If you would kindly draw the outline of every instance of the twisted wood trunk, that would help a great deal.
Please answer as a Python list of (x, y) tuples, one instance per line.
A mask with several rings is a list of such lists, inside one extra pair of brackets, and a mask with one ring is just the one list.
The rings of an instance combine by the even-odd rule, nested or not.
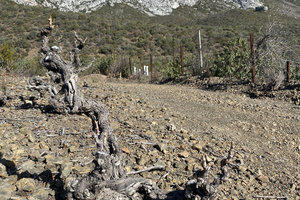
[(141, 199), (148, 197), (155, 199), (160, 195), (163, 199), (162, 193), (153, 185), (151, 181), (140, 178), (128, 178), (125, 169), (120, 146), (109, 122), (109, 113), (103, 104), (92, 100), (86, 99), (82, 96), (77, 85), (78, 73), (87, 68), (79, 68), (81, 65), (79, 57), (79, 53), (84, 46), (86, 39), (82, 40), (74, 31), (76, 41), (79, 42), (71, 53), (72, 56), (70, 61), (64, 60), (60, 55), (60, 48), (56, 46), (49, 47), (49, 37), (54, 28), (51, 17), (48, 27), (41, 30), (42, 42), (42, 46), (41, 50), (42, 54), (40, 62), (48, 71), (52, 78), (56, 82), (61, 82), (61, 89), (57, 90), (55, 86), (49, 83), (44, 82), (41, 78), (35, 77), (29, 80), (29, 88), (37, 91), (47, 90), (51, 96), (50, 104), (58, 111), (73, 114), (85, 114), (91, 118), (97, 146), (97, 151), (95, 159), (96, 167), (89, 175), (73, 180), (68, 187), (68, 199), (102, 199), (103, 196), (106, 199), (132, 199)]
[[(73, 200), (113, 200), (117, 199), (122, 200), (137, 199), (179, 199), (173, 196), (168, 197), (164, 194), (149, 180), (141, 178), (131, 178), (126, 175), (120, 146), (110, 124), (108, 111), (103, 104), (95, 101), (86, 99), (81, 95), (77, 85), (78, 73), (87, 68), (79, 68), (81, 65), (79, 57), (79, 52), (84, 46), (86, 40), (80, 39), (75, 31), (75, 38), (78, 43), (71, 53), (72, 59), (69, 61), (64, 60), (60, 55), (60, 48), (56, 46), (49, 47), (49, 38), (54, 26), (50, 17), (48, 27), (41, 30), (42, 41), (42, 46), (41, 50), (42, 54), (40, 61), (42, 65), (46, 67), (54, 83), (60, 82), (60, 90), (56, 89), (55, 85), (44, 82), (40, 77), (34, 77), (29, 80), (29, 88), (34, 90), (43, 91), (48, 91), (51, 96), (50, 103), (57, 111), (73, 114), (85, 114), (91, 118), (97, 146), (97, 152), (94, 160), (96, 164), (95, 168), (90, 174), (71, 181), (68, 186), (68, 190), (67, 199)], [(207, 175), (209, 168), (205, 167), (203, 171), (198, 171), (194, 174), (196, 178), (188, 182), (185, 195), (186, 199), (213, 199), (217, 192), (217, 188), (220, 182), (209, 183)], [(222, 172), (226, 178), (228, 173), (226, 167), (229, 159), (232, 157), (230, 152), (223, 163)]]

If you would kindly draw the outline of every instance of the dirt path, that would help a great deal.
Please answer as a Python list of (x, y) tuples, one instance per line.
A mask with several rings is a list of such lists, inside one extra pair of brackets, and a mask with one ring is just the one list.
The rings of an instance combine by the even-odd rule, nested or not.
[(275, 182), (271, 189), (289, 190), (288, 186), (281, 183), (290, 183), (292, 186), (300, 172), (300, 107), (289, 103), (268, 99), (267, 100), (253, 99), (242, 95), (232, 94), (224, 92), (215, 92), (200, 90), (196, 88), (181, 86), (158, 85), (136, 84), (129, 83), (125, 84), (111, 83), (108, 85), (115, 91), (122, 93), (126, 93), (130, 96), (139, 98), (144, 100), (150, 105), (154, 105), (167, 108), (171, 115), (174, 113), (182, 119), (182, 126), (193, 134), (200, 136), (205, 135), (208, 143), (215, 139), (219, 143), (230, 143), (231, 140), (239, 147), (240, 151), (246, 153), (245, 161), (250, 168), (257, 170), (256, 173), (265, 175)]

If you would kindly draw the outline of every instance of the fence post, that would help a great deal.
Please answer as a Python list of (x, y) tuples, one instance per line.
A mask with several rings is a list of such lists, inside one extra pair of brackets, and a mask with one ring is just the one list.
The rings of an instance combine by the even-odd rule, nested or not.
[(153, 56), (151, 53), (150, 58), (150, 69), (151, 77), (151, 81), (153, 81), (153, 74), (154, 76), (153, 71)]
[(253, 37), (253, 33), (251, 33), (250, 36), (250, 41), (251, 55), (252, 70), (252, 78), (254, 85), (255, 83), (255, 67), (254, 52)]
[(141, 70), (143, 69), (143, 59), (141, 55), (140, 60), (140, 67), (138, 71), (139, 73), (140, 71), (143, 75), (144, 74), (144, 70), (142, 73)]
[(183, 47), (181, 44), (180, 48), (180, 52), (181, 64), (181, 75), (184, 76), (184, 72), (183, 59)]
[(201, 78), (205, 78), (204, 77), (203, 62), (202, 53), (201, 37), (201, 33), (199, 29), (199, 45), (200, 59), (200, 64), (201, 74)]
[(133, 74), (132, 69), (131, 57), (129, 57), (129, 62), (130, 76), (134, 75)]
[(290, 81), (290, 61), (287, 61), (287, 83), (291, 82)]

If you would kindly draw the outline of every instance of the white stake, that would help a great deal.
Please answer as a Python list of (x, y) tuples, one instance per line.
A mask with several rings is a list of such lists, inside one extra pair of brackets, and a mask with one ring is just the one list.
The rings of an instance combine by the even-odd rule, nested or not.
[(202, 52), (201, 37), (201, 33), (199, 29), (199, 45), (200, 57), (200, 61), (201, 75), (203, 79), (204, 70), (203, 72), (203, 63)]

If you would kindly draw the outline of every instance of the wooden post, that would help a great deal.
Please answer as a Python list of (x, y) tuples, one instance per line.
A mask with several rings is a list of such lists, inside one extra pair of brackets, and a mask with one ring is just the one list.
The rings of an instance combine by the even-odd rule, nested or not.
[(132, 76), (133, 75), (132, 71), (132, 67), (131, 58), (129, 56), (129, 62), (130, 76)]
[(287, 83), (291, 82), (290, 81), (290, 61), (287, 61)]
[(250, 41), (251, 55), (252, 72), (252, 77), (254, 85), (255, 83), (255, 67), (254, 52), (253, 37), (253, 33), (251, 33), (250, 36)]
[(140, 60), (140, 70), (138, 70), (138, 74), (141, 69), (142, 74), (144, 74), (143, 67), (143, 59), (141, 55)]
[(153, 81), (153, 75), (154, 77), (153, 70), (153, 56), (151, 53), (150, 58), (150, 71), (151, 77), (151, 81)]
[(183, 59), (183, 47), (181, 44), (180, 48), (180, 52), (181, 64), (181, 75), (184, 76), (184, 72)]

